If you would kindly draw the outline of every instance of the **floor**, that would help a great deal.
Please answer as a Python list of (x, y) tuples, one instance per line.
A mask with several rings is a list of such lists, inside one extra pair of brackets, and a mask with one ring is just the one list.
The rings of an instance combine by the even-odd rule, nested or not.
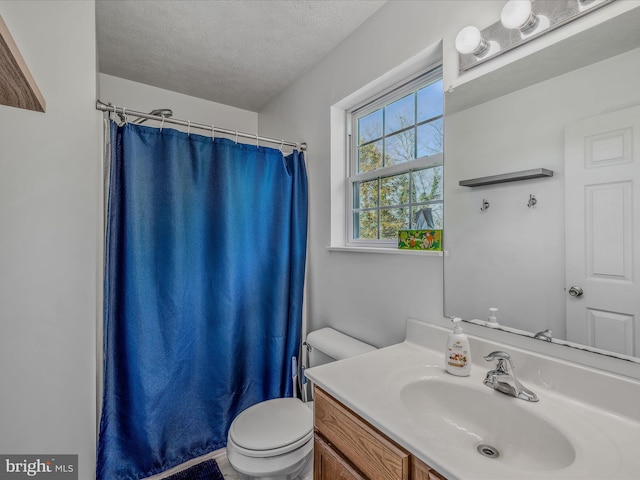
[(196, 464), (208, 459), (215, 459), (221, 471), (224, 476), (225, 480), (247, 480), (248, 477), (235, 471), (229, 464), (226, 454), (226, 450), (224, 448), (193, 459), (178, 466), (164, 472), (160, 474), (148, 477), (144, 480), (161, 480), (164, 478), (186, 469)]
[[(215, 459), (225, 479), (226, 480), (248, 480), (249, 477), (235, 471), (228, 462), (225, 449), (221, 449), (191, 460), (179, 466), (164, 472), (161, 474), (146, 478), (145, 480), (161, 480), (164, 478), (210, 458)], [(312, 466), (309, 464), (309, 468), (305, 469), (299, 480), (313, 480)]]

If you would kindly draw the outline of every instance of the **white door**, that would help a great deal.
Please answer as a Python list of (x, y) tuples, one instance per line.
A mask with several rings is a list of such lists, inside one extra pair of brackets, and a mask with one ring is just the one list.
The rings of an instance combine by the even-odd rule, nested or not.
[(565, 178), (566, 306), (567, 340), (609, 351), (632, 356), (640, 356), (640, 230), (640, 105), (591, 118), (568, 125), (565, 130)]

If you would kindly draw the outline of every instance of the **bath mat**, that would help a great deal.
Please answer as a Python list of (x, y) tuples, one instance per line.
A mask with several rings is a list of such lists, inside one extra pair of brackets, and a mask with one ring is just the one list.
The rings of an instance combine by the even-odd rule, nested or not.
[(225, 480), (215, 460), (210, 459), (207, 460), (175, 474), (164, 478), (164, 480)]

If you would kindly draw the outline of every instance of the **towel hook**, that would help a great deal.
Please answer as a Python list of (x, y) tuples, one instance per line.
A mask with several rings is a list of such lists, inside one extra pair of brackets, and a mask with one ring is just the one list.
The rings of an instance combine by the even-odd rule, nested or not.
[(482, 199), (482, 205), (480, 209), (481, 211), (485, 211), (489, 209), (490, 205), (490, 204), (486, 199)]
[(527, 204), (528, 207), (531, 208), (537, 204), (537, 200), (535, 196), (532, 194), (530, 194), (529, 197)]

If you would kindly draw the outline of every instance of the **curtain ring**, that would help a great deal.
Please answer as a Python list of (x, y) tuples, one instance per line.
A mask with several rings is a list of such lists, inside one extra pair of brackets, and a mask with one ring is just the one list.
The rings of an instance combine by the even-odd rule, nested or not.
[(259, 148), (259, 138), (257, 132), (256, 135), (256, 147)]
[(237, 145), (238, 141), (238, 132), (239, 131), (235, 130), (235, 142)]
[(212, 131), (212, 140), (215, 140), (215, 128), (213, 124), (211, 125)]
[(281, 140), (280, 152), (283, 153), (284, 140)]
[(126, 124), (128, 123), (126, 111), (126, 108), (123, 107), (122, 110), (123, 111), (124, 123)]
[(161, 115), (162, 117), (161, 125), (160, 128), (160, 132), (162, 132), (165, 120), (165, 115)]
[(189, 137), (190, 136), (191, 122), (192, 121), (188, 121), (188, 129), (187, 133)]

